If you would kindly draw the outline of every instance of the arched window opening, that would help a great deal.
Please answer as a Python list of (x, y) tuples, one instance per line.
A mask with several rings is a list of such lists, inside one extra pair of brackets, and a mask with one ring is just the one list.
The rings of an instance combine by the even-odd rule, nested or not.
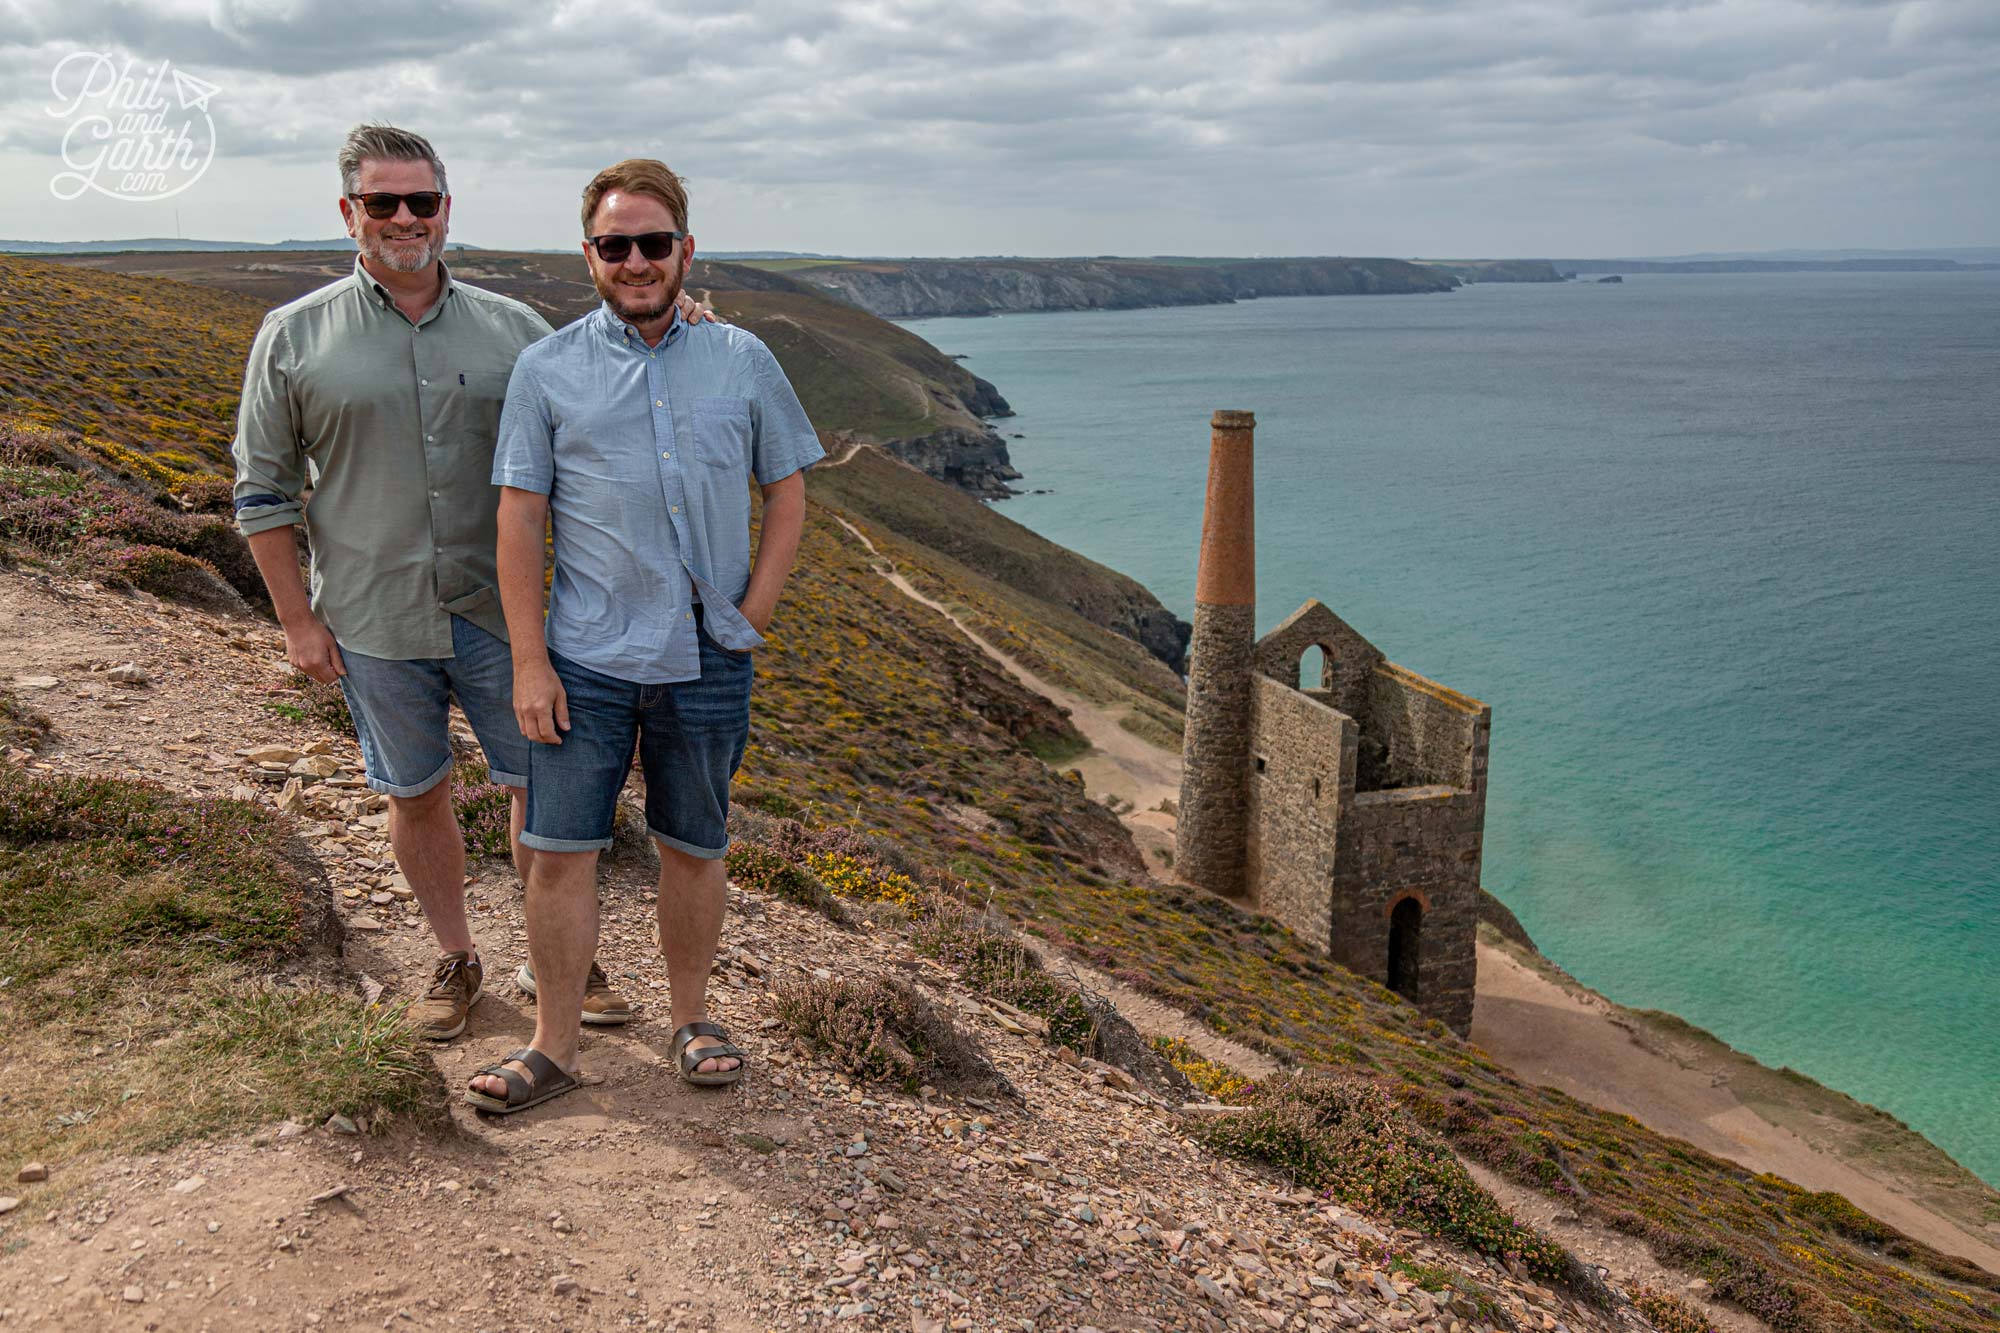
[(1414, 1002), (1419, 998), (1420, 942), (1423, 907), (1415, 897), (1408, 897), (1397, 903), (1391, 914), (1387, 956), (1387, 985), (1389, 989)]
[(1297, 687), (1302, 690), (1318, 690), (1331, 687), (1331, 655), (1323, 645), (1313, 644), (1306, 648), (1300, 657)]

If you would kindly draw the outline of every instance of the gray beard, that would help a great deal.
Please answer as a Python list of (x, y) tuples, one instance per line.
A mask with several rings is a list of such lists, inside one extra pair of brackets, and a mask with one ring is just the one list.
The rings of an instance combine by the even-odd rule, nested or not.
[(357, 244), (363, 256), (372, 262), (399, 273), (412, 274), (422, 272), (431, 266), (441, 255), (445, 242), (443, 234), (433, 234), (418, 258), (411, 259), (408, 249), (392, 250), (377, 240), (368, 239), (358, 240)]

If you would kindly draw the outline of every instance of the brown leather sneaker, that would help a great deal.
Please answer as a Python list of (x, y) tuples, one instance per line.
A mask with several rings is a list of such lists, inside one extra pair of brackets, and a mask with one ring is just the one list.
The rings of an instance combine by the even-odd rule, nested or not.
[[(593, 959), (588, 977), (581, 1015), (582, 1022), (599, 1025), (623, 1025), (635, 1015), (630, 1003), (611, 988), (606, 975)], [(524, 962), (515, 975), (515, 984), (528, 995), (536, 995), (536, 985), (531, 966)]]
[(451, 1040), (466, 1029), (470, 1010), (480, 996), (484, 970), (477, 957), (463, 952), (453, 952), (440, 956), (431, 987), (423, 999), (410, 1005), (409, 1016), (420, 1034), (434, 1041)]

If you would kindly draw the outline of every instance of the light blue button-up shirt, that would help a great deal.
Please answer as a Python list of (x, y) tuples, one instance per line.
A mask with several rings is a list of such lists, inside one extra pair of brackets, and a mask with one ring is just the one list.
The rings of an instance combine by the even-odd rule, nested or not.
[(747, 652), (764, 642), (736, 608), (750, 581), (750, 480), (769, 486), (825, 456), (812, 426), (773, 354), (751, 332), (725, 324), (687, 325), (677, 316), (656, 348), (605, 306), (524, 349), (514, 366), (500, 423), (491, 482), (550, 496), (555, 568), (545, 637), (551, 650), (609, 676), (645, 685), (681, 681), (701, 675), (693, 603), (699, 600), (708, 633), (725, 648)]

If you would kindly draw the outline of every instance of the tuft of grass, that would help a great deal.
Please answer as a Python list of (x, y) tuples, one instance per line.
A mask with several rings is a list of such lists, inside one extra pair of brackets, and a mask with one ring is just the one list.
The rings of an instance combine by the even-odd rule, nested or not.
[(343, 692), (338, 683), (319, 682), (299, 672), (293, 672), (286, 683), (298, 694), (299, 720), (312, 722), (349, 737), (358, 735)]
[(9, 1033), (4, 1069), (7, 1114), (0, 1117), (0, 1160), (67, 1160), (96, 1153), (153, 1150), (193, 1136), (240, 1129), (283, 1114), (315, 1119), (335, 1111), (373, 1116), (426, 1113), (437, 1109), (435, 1074), (400, 1011), (365, 1005), (354, 996), (274, 982), (274, 975), (329, 963), (331, 908), (308, 866), (293, 860), (281, 818), (248, 803), (181, 799), (152, 783), (0, 773), (0, 1026)]
[(799, 981), (780, 988), (775, 997), (776, 1016), (799, 1038), (852, 1077), (894, 1084), (910, 1094), (925, 1085), (965, 1091), (1013, 1091), (1005, 1078), (988, 1061), (974, 1040), (961, 1033), (941, 1011), (906, 981), (887, 978), (860, 980), (837, 977)]
[(30, 750), (36, 750), (53, 732), (52, 723), (47, 716), (24, 704), (9, 690), (0, 687), (0, 746), (10, 746)]
[(1717, 1333), (1705, 1316), (1688, 1303), (1675, 1295), (1650, 1287), (1642, 1287), (1632, 1293), (1633, 1304), (1653, 1325), (1659, 1333)]
[(1546, 1279), (1569, 1281), (1578, 1263), (1558, 1244), (1518, 1223), (1469, 1175), (1447, 1144), (1416, 1124), (1385, 1091), (1374, 1083), (1350, 1077), (1310, 1073), (1285, 1075), (1256, 1087), (1244, 1112), (1189, 1123), (1189, 1132), (1214, 1150), (1269, 1167), (1366, 1212), (1481, 1251), (1516, 1255), (1533, 1273)]
[(1399, 1257), (1391, 1260), (1389, 1266), (1390, 1270), (1403, 1276), (1413, 1284), (1429, 1292), (1443, 1292), (1451, 1289), (1458, 1276), (1450, 1270), (1434, 1265), (1426, 1264)]

